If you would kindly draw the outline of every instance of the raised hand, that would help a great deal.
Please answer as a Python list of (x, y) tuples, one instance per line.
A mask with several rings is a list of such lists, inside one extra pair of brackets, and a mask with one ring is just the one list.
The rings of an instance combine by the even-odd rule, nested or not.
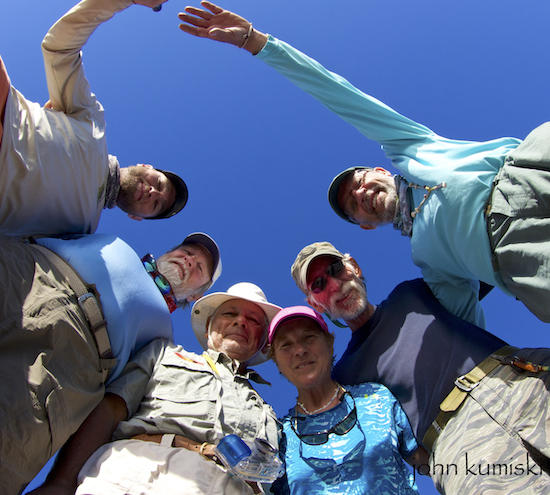
[(228, 11), (208, 1), (204, 0), (200, 3), (205, 9), (198, 8), (189, 6), (185, 8), (185, 12), (179, 13), (179, 19), (185, 24), (180, 24), (180, 29), (195, 36), (209, 38), (218, 41), (228, 43), (247, 50), (254, 54), (258, 53), (267, 41), (267, 36), (263, 33), (254, 30), (251, 23), (242, 17), (230, 11)]

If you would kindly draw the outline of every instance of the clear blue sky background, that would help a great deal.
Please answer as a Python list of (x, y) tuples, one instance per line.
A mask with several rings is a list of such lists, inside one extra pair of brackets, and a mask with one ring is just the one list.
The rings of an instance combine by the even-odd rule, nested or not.
[[(328, 240), (355, 257), (364, 270), (371, 302), (380, 303), (399, 282), (419, 276), (419, 270), (411, 263), (409, 241), (388, 227), (367, 233), (339, 219), (328, 206), (326, 189), (333, 176), (350, 165), (367, 164), (392, 168), (377, 144), (369, 141), (263, 63), (235, 47), (191, 37), (178, 29), (177, 13), (187, 4), (179, 0), (170, 0), (159, 13), (134, 5), (98, 29), (84, 49), (85, 70), (95, 93), (106, 109), (109, 153), (117, 155), (122, 165), (148, 163), (180, 173), (190, 188), (189, 204), (181, 214), (170, 220), (135, 223), (118, 211), (105, 211), (97, 231), (118, 234), (141, 254), (149, 252), (159, 255), (194, 231), (204, 231), (215, 237), (222, 251), (224, 272), (214, 288), (217, 292), (243, 280), (259, 284), (272, 302), (284, 306), (302, 303), (303, 296), (290, 277), (290, 266), (300, 249), (313, 241)], [(287, 41), (399, 111), (449, 138), (483, 140), (505, 136), (524, 137), (531, 129), (548, 119), (550, 70), (546, 55), (550, 42), (547, 21), (550, 16), (550, 4), (545, 0), (465, 0), (457, 3), (438, 0), (352, 0), (348, 2), (228, 0), (222, 5), (252, 20), (256, 28)], [(48, 98), (39, 43), (52, 23), (73, 5), (73, 0), (18, 0), (3, 3), (0, 24), (0, 49), (14, 85), (30, 99), (44, 103)], [(494, 290), (484, 302), (489, 330), (516, 346), (549, 346), (549, 327), (536, 319), (518, 302)], [(295, 403), (295, 390), (269, 362), (258, 369), (274, 385), (259, 390), (280, 416)], [(175, 341), (194, 351), (199, 349), (189, 324), (190, 312), (174, 313)], [(336, 329), (336, 353), (340, 356), (349, 338), (349, 330)], [(419, 483), (423, 494), (436, 493), (428, 478)]]

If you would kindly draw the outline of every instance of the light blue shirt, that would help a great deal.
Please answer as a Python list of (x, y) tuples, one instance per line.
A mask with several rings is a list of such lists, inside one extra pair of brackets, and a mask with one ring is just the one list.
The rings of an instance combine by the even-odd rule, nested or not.
[[(328, 430), (344, 418), (351, 410), (355, 401), (358, 421), (349, 432), (343, 435), (330, 434), (327, 442), (320, 445), (308, 445), (298, 438), (290, 424), (296, 412), (294, 408), (282, 420), (286, 443), (281, 446), (286, 466), (287, 483), (291, 495), (330, 494), (366, 495), (412, 495), (418, 493), (414, 478), (405, 465), (403, 459), (412, 455), (418, 446), (406, 416), (396, 399), (385, 386), (377, 383), (365, 383), (355, 386), (345, 387), (354, 397), (354, 402), (346, 396), (340, 404), (326, 412), (310, 416), (297, 415), (304, 419), (296, 420), (294, 428), (301, 434)], [(275, 493), (285, 492), (284, 484)]]
[[(485, 142), (461, 141), (442, 138), (426, 127), (401, 115), (383, 103), (357, 89), (342, 77), (329, 71), (313, 60), (289, 45), (270, 36), (267, 44), (257, 56), (353, 126), (370, 139), (379, 142), (394, 166), (409, 181), (420, 185), (434, 186), (445, 181), (448, 186), (432, 193), (414, 220), (411, 242), (413, 262), (420, 267), (423, 277), (442, 304), (451, 312), (481, 327), (486, 327), (483, 312), (478, 300), (479, 280), (498, 287), (507, 294), (511, 295), (498, 273), (493, 271), (489, 241), (484, 215), (484, 208), (490, 193), (494, 177), (504, 163), (505, 157), (522, 142), (514, 138), (503, 138)], [(426, 190), (413, 190), (415, 207), (419, 205)]]
[(107, 383), (111, 382), (117, 378), (130, 358), (147, 343), (158, 337), (173, 340), (172, 320), (165, 300), (149, 274), (145, 270), (140, 259), (133, 249), (118, 237), (102, 234), (93, 234), (67, 240), (52, 238), (37, 238), (37, 243), (50, 249), (56, 253), (72, 266), (86, 283), (95, 285), (100, 295), (100, 300), (106, 322), (112, 350), (118, 361), (111, 371)]

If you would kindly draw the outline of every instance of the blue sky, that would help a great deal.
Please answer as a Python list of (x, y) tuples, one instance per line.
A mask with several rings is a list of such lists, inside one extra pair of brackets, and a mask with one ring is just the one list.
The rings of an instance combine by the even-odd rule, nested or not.
[[(105, 211), (97, 231), (118, 234), (140, 254), (161, 254), (193, 231), (205, 231), (218, 240), (225, 270), (213, 290), (220, 291), (242, 280), (260, 285), (272, 302), (285, 306), (303, 303), (303, 296), (290, 278), (290, 266), (300, 249), (313, 241), (328, 240), (341, 250), (352, 254), (363, 268), (370, 299), (376, 305), (400, 282), (420, 275), (411, 261), (409, 242), (390, 227), (367, 233), (339, 219), (329, 207), (325, 194), (331, 178), (347, 166), (359, 164), (392, 167), (378, 147), (260, 61), (235, 47), (192, 37), (178, 30), (177, 14), (187, 3), (170, 0), (159, 13), (134, 5), (98, 29), (84, 49), (84, 63), (92, 88), (106, 109), (109, 153), (117, 155), (122, 165), (146, 163), (180, 173), (190, 188), (189, 204), (181, 214), (170, 220), (136, 223), (119, 211)], [(305, 0), (295, 1), (228, 0), (221, 5), (252, 20), (256, 28), (291, 43), (364, 91), (449, 138), (483, 140), (507, 136), (522, 137), (548, 118), (550, 68), (544, 55), (550, 42), (547, 26), (550, 6), (546, 0), (531, 0), (520, 5), (516, 0), (444, 2), (437, 0), (382, 0), (338, 2)], [(0, 24), (1, 53), (14, 85), (29, 99), (44, 103), (48, 98), (39, 43), (52, 23), (74, 4), (72, 0), (19, 0), (5, 3)], [(484, 300), (488, 329), (515, 346), (549, 347), (548, 326), (540, 322), (519, 303), (495, 290)], [(280, 415), (295, 404), (296, 391), (269, 362), (257, 369), (274, 385), (259, 391)], [(191, 350), (199, 349), (189, 324), (190, 313), (181, 311), (174, 315), (175, 340)], [(349, 330), (336, 329), (336, 354), (342, 353), (349, 338)], [(427, 478), (419, 484), (423, 494), (437, 493)]]

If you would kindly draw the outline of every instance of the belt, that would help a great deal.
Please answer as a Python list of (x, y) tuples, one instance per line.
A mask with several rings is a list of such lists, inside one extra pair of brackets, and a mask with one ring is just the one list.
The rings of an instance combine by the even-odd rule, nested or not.
[(86, 284), (72, 267), (65, 261), (55, 253), (49, 249), (37, 244), (29, 244), (34, 248), (39, 250), (61, 274), (71, 289), (76, 295), (78, 304), (82, 311), (86, 319), (95, 342), (99, 355), (99, 362), (106, 379), (109, 371), (116, 363), (116, 359), (113, 354), (110, 343), (107, 331), (107, 323), (104, 319), (99, 300), (99, 294), (95, 291), (95, 286)]
[(453, 417), (457, 410), (464, 401), (471, 390), (478, 386), (480, 381), (497, 367), (502, 364), (512, 364), (512, 362), (503, 359), (518, 350), (518, 347), (504, 346), (492, 354), (468, 373), (460, 377), (455, 380), (455, 386), (446, 398), (440, 403), (440, 411), (438, 415), (432, 423), (424, 436), (422, 444), (431, 453), (434, 443), (445, 427), (449, 420)]

